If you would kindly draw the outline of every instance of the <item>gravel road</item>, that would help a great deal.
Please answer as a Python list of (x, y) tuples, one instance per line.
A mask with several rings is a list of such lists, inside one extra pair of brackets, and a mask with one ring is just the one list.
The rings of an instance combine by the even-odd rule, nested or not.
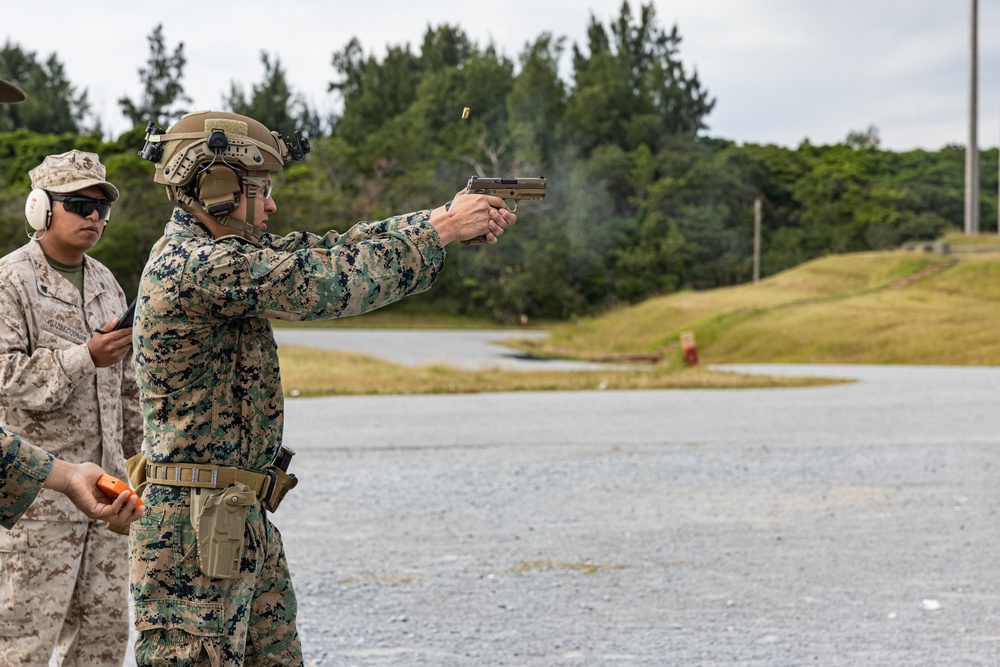
[(998, 616), (997, 472), (1000, 417), (995, 406), (1000, 369), (840, 367), (767, 367), (767, 371), (860, 377), (860, 383), (810, 389), (618, 392), (311, 399), (289, 401), (287, 442), (300, 453), (295, 465), (302, 482), (275, 519), (286, 541), (300, 600), (300, 624), (308, 665), (886, 665), (996, 665), (1000, 659)]
[(855, 384), (798, 389), (543, 393), (295, 399), (287, 402), (286, 443), (298, 452), (293, 465), (301, 482), (273, 519), (284, 536), (299, 599), (299, 625), (308, 665), (618, 666), (703, 665), (800, 666), (996, 665), (1000, 660), (997, 524), (1000, 368), (768, 366), (744, 370), (856, 378)]

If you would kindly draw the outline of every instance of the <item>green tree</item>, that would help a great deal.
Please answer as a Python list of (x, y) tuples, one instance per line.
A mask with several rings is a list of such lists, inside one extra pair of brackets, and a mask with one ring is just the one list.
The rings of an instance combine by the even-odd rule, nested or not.
[(422, 72), (434, 72), (457, 67), (472, 55), (477, 49), (460, 27), (444, 24), (436, 28), (428, 27), (422, 41), (419, 62)]
[(302, 129), (308, 137), (318, 137), (321, 133), (321, 122), (317, 113), (309, 107), (302, 95), (295, 94), (288, 82), (286, 72), (277, 56), (272, 61), (266, 52), (261, 52), (261, 61), (264, 67), (264, 78), (262, 82), (252, 86), (249, 96), (235, 82), (231, 84), (230, 94), (223, 104), (235, 113), (255, 118), (270, 129), (289, 135), (296, 129)]
[(870, 125), (865, 131), (851, 130), (848, 134), (845, 140), (845, 144), (853, 148), (861, 149), (872, 148), (878, 148), (880, 144), (880, 136), (877, 127), (873, 125)]
[[(418, 99), (418, 91), (423, 83), (431, 78), (448, 83), (448, 77), (478, 51), (458, 26), (443, 25), (436, 28), (428, 27), (423, 37), (420, 54), (414, 54), (408, 45), (388, 47), (386, 55), (381, 61), (373, 55), (365, 56), (361, 45), (355, 37), (342, 50), (333, 55), (332, 63), (340, 79), (330, 83), (329, 90), (339, 92), (343, 99), (343, 113), (336, 123), (335, 134), (354, 145), (363, 145), (369, 136), (382, 129), (405, 112)], [(460, 113), (463, 104), (454, 98), (436, 110), (442, 117), (457, 106)]]
[(84, 131), (84, 119), (90, 111), (86, 88), (81, 93), (69, 82), (62, 64), (53, 53), (44, 61), (39, 61), (34, 52), (25, 52), (18, 46), (7, 41), (0, 51), (0, 77), (19, 85), (27, 93), (27, 100), (21, 104), (0, 106), (0, 131), (23, 129), (43, 133), (67, 133), (78, 134)]
[(561, 146), (560, 133), (561, 119), (566, 109), (567, 97), (565, 86), (559, 76), (558, 67), (564, 48), (564, 38), (555, 39), (550, 33), (544, 33), (534, 42), (528, 45), (520, 56), (520, 68), (506, 101), (509, 130), (515, 154), (525, 163), (527, 168), (537, 174), (548, 173), (549, 167), (553, 166)]
[(368, 135), (383, 127), (392, 119), (404, 111), (413, 101), (420, 78), (421, 67), (418, 59), (410, 50), (408, 45), (402, 47), (390, 46), (384, 60), (380, 62), (373, 56), (365, 57), (360, 44), (356, 38), (351, 40), (343, 50), (333, 56), (333, 67), (341, 76), (342, 80), (330, 83), (330, 90), (339, 92), (343, 99), (343, 113), (336, 123), (334, 133), (346, 141), (361, 146)]
[(149, 120), (165, 127), (171, 121), (180, 118), (186, 111), (181, 105), (193, 101), (185, 93), (181, 82), (186, 61), (183, 42), (179, 43), (172, 54), (168, 54), (163, 33), (163, 26), (159, 23), (148, 37), (150, 52), (146, 67), (138, 70), (140, 80), (143, 85), (143, 94), (136, 103), (127, 97), (120, 98), (118, 102), (122, 112), (133, 125), (145, 125)]
[(717, 145), (678, 135), (671, 146), (654, 156), (643, 147), (626, 156), (622, 171), (622, 186), (630, 189), (635, 213), (628, 218), (615, 252), (614, 274), (617, 279), (617, 292), (624, 300), (635, 301), (656, 294), (686, 287), (699, 289), (742, 282), (750, 277), (749, 227), (747, 223), (755, 189), (748, 184), (744, 165), (732, 147), (722, 144)]
[(615, 143), (628, 151), (644, 143), (657, 153), (665, 137), (676, 134), (694, 135), (705, 127), (704, 119), (714, 106), (714, 101), (702, 87), (696, 72), (687, 74), (678, 56), (681, 39), (676, 24), (669, 34), (657, 26), (653, 3), (642, 6), (638, 22), (634, 22), (629, 3), (624, 1), (618, 19), (610, 26), (610, 33), (592, 16), (588, 30), (589, 52), (585, 53), (575, 44), (573, 51), (574, 85), (564, 119), (574, 141), (587, 153), (598, 146)]

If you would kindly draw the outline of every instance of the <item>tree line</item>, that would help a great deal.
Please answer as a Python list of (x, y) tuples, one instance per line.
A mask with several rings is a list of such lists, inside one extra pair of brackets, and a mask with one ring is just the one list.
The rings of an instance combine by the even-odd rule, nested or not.
[[(509, 324), (522, 315), (565, 320), (682, 289), (705, 289), (747, 282), (752, 278), (753, 201), (763, 202), (761, 274), (767, 276), (828, 253), (890, 249), (909, 241), (930, 240), (962, 226), (964, 201), (964, 147), (897, 152), (880, 149), (877, 128), (851, 132), (838, 145), (743, 145), (709, 136), (707, 120), (716, 102), (694, 72), (680, 60), (680, 33), (660, 26), (652, 3), (635, 12), (623, 1), (619, 15), (605, 26), (592, 16), (585, 45), (571, 45), (569, 81), (560, 77), (559, 64), (567, 50), (566, 38), (543, 32), (512, 59), (489, 44), (477, 45), (456, 25), (429, 26), (418, 49), (391, 45), (382, 56), (367, 54), (355, 38), (332, 56), (332, 90), (342, 97), (342, 111), (334, 118), (322, 118), (289, 85), (278, 57), (262, 52), (263, 80), (247, 89), (233, 83), (223, 106), (285, 133), (302, 127), (312, 139), (313, 152), (302, 162), (290, 164), (276, 179), (277, 213), (268, 221), (271, 232), (343, 230), (354, 222), (435, 206), (451, 198), (470, 176), (547, 176), (548, 198), (520, 203), (518, 225), (495, 246), (453, 249), (437, 288), (413, 300), (411, 305), (455, 313), (485, 315)], [(152, 165), (136, 157), (148, 119), (164, 126), (188, 110), (183, 88), (184, 44), (170, 49), (159, 25), (149, 37), (150, 55), (139, 73), (144, 89), (139, 99), (122, 98), (118, 105), (136, 127), (114, 139), (104, 138), (98, 121), (87, 125), (87, 95), (69, 82), (55, 55), (43, 60), (8, 42), (0, 52), (0, 76), (24, 87), (30, 101), (0, 108), (0, 250), (7, 253), (24, 242), (22, 207), (29, 188), (27, 172), (49, 154), (76, 148), (98, 152), (122, 194), (103, 239), (91, 253), (114, 270), (127, 293), (133, 293), (148, 252), (170, 212), (162, 188), (152, 185)], [(981, 219), (997, 219), (997, 170), (983, 168)], [(996, 149), (982, 153), (983, 165), (997, 164)]]

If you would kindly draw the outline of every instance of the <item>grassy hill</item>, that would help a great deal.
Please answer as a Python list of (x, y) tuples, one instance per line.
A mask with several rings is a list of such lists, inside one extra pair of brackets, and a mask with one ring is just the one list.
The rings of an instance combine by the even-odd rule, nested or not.
[(512, 346), (540, 355), (589, 359), (662, 352), (666, 361), (680, 362), (679, 335), (684, 331), (694, 331), (702, 363), (769, 362), (1000, 365), (1000, 238), (985, 235), (969, 239), (959, 235), (941, 240), (953, 251), (946, 254), (912, 250), (828, 256), (752, 284), (703, 292), (684, 292), (653, 299), (603, 316), (553, 328), (547, 341), (518, 340)]
[[(289, 395), (466, 393), (489, 391), (536, 391), (600, 389), (719, 389), (812, 386), (836, 382), (814, 378), (748, 376), (710, 371), (705, 364), (757, 362), (1000, 365), (1000, 271), (1000, 236), (946, 238), (933, 245), (939, 250), (947, 243), (953, 253), (927, 252), (920, 249), (832, 256), (810, 262), (754, 284), (702, 292), (684, 292), (654, 299), (599, 317), (551, 327), (548, 340), (518, 339), (513, 331), (510, 346), (542, 356), (609, 360), (614, 358), (662, 355), (660, 364), (627, 371), (611, 365), (607, 370), (575, 372), (468, 371), (439, 366), (416, 369), (406, 368), (360, 355), (288, 346), (279, 347), (284, 387)], [(685, 368), (678, 340), (683, 331), (695, 332), (701, 366)], [(367, 326), (428, 326), (428, 319), (404, 314), (367, 322)], [(464, 321), (430, 319), (430, 326), (470, 326)]]

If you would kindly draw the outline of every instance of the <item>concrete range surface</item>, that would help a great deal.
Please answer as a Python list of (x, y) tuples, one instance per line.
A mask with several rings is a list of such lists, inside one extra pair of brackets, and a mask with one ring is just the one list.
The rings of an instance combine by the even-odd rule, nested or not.
[(299, 600), (299, 626), (308, 665), (580, 665), (714, 665), (799, 666), (997, 665), (1000, 661), (1000, 541), (998, 535), (1000, 452), (999, 368), (820, 366), (742, 367), (743, 371), (857, 378), (850, 384), (804, 389), (533, 393), (292, 399), (287, 402), (285, 442), (297, 452), (292, 468), (301, 481), (273, 518), (283, 534)]
[(310, 665), (996, 665), (1000, 660), (998, 537), (1000, 414), (996, 407), (1000, 368), (772, 367), (758, 370), (859, 378), (857, 383), (810, 389), (547, 393), (292, 400), (288, 405), (287, 443), (299, 452), (295, 468), (303, 481), (275, 518), (285, 537), (300, 600), (300, 629)]

